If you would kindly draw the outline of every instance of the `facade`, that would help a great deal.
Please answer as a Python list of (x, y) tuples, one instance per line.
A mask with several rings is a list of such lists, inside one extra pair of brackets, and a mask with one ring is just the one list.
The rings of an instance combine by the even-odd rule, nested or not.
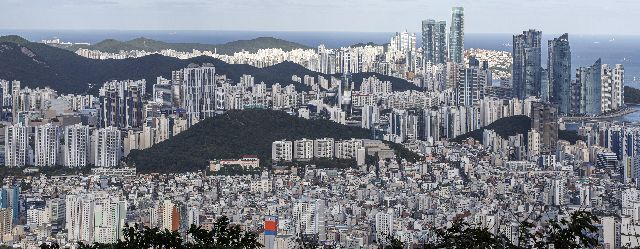
[(450, 28), (449, 39), (449, 59), (455, 63), (460, 64), (464, 62), (464, 7), (452, 7), (452, 19)]
[(19, 123), (5, 127), (5, 166), (12, 167), (22, 167), (30, 164), (29, 155), (30, 148), (29, 143), (29, 135), (28, 128), (20, 123)]
[(48, 123), (49, 124), (42, 125), (35, 127), (35, 138), (34, 145), (35, 149), (34, 160), (34, 165), (39, 167), (46, 166), (53, 166), (58, 163), (59, 145), (59, 136), (58, 127)]
[(561, 36), (548, 41), (548, 64), (547, 75), (549, 86), (549, 101), (558, 105), (558, 112), (568, 114), (571, 110), (571, 101), (570, 97), (571, 85), (571, 52), (568, 37), (566, 33)]

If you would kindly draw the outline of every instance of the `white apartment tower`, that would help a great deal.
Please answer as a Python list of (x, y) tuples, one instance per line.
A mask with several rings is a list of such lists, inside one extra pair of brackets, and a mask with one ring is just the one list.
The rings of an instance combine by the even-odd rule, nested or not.
[(297, 160), (310, 160), (312, 159), (314, 154), (313, 153), (314, 142), (315, 141), (304, 138), (303, 139), (294, 141), (294, 149), (293, 158)]
[(388, 238), (393, 236), (393, 232), (394, 216), (391, 208), (386, 212), (380, 212), (376, 213), (375, 218), (375, 230), (376, 240), (379, 244), (383, 244), (388, 242)]
[(127, 206), (127, 202), (118, 198), (105, 196), (105, 198), (96, 199), (93, 210), (94, 210), (94, 242), (101, 243), (115, 243), (122, 237), (122, 233), (125, 223)]
[(309, 200), (305, 200), (294, 204), (293, 211), (293, 215), (292, 219), (295, 226), (295, 231), (297, 235), (309, 235), (318, 234), (320, 229), (319, 228), (321, 220), (319, 218), (319, 214), (320, 204), (317, 200), (313, 201)]
[(122, 156), (122, 143), (121, 132), (115, 127), (108, 127), (96, 130), (93, 135), (93, 149), (95, 157), (95, 166), (100, 167), (116, 167)]
[(314, 140), (314, 157), (317, 158), (333, 158), (334, 154), (334, 139), (332, 138), (324, 138), (322, 139), (318, 139)]
[(188, 119), (188, 126), (190, 126), (205, 118), (212, 117), (214, 116), (216, 107), (215, 96), (216, 92), (215, 67), (207, 65), (201, 67), (191, 66), (187, 68), (183, 69), (183, 81), (181, 93), (182, 99), (182, 106), (186, 111)]
[(21, 167), (27, 165), (29, 161), (28, 162), (29, 141), (28, 128), (20, 123), (19, 123), (5, 127), (5, 166), (12, 167)]
[(68, 240), (73, 241), (93, 242), (94, 226), (94, 204), (95, 200), (93, 195), (78, 195), (72, 194), (65, 197), (65, 215), (66, 219), (65, 228), (67, 231)]
[(281, 140), (283, 141), (276, 141), (272, 143), (272, 160), (275, 161), (292, 161), (292, 152), (293, 148), (292, 143), (291, 141), (287, 141)]
[(49, 123), (35, 127), (35, 139), (34, 143), (35, 151), (34, 165), (39, 167), (46, 166), (52, 166), (57, 164), (57, 159), (59, 148), (59, 138), (58, 127)]
[(75, 124), (77, 125), (65, 126), (64, 137), (65, 142), (64, 145), (64, 160), (63, 165), (67, 167), (85, 167), (88, 163), (89, 149), (90, 145), (89, 140), (90, 135), (89, 131), (89, 127), (79, 124)]

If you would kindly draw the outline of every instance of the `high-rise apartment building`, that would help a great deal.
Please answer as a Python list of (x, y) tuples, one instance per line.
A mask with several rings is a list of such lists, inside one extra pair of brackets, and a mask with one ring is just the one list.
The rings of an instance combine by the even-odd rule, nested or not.
[(64, 154), (63, 165), (67, 167), (83, 167), (87, 165), (90, 152), (90, 138), (89, 127), (81, 124), (74, 124), (76, 125), (66, 126), (64, 132)]
[(118, 164), (122, 156), (122, 139), (120, 130), (114, 127), (107, 127), (94, 131), (93, 136), (93, 143), (92, 147), (94, 155), (94, 162), (95, 166), (100, 167), (116, 167)]
[(12, 167), (21, 167), (30, 164), (29, 156), (28, 156), (30, 148), (29, 141), (29, 136), (28, 127), (20, 123), (16, 123), (18, 124), (10, 125), (5, 127), (5, 166)]
[(182, 107), (186, 111), (188, 127), (203, 119), (214, 116), (216, 108), (216, 104), (215, 100), (216, 92), (215, 67), (211, 65), (203, 65), (201, 68), (195, 65), (191, 65), (187, 68), (183, 69), (183, 81), (181, 93), (182, 101)]
[(434, 64), (442, 64), (446, 63), (447, 57), (447, 44), (446, 40), (447, 36), (446, 25), (446, 21), (436, 21), (432, 19), (422, 21), (422, 38), (423, 54), (423, 58), (425, 62), (430, 62)]
[(101, 105), (101, 128), (112, 126), (122, 129), (129, 129), (142, 127), (143, 121), (143, 98), (145, 93), (146, 81), (142, 80), (134, 81), (129, 80), (125, 81), (112, 81), (104, 83), (99, 92)]
[(491, 84), (492, 76), (491, 72), (488, 68), (488, 64), (486, 62), (481, 66), (475, 58), (470, 58), (468, 67), (459, 69), (458, 74), (458, 82), (456, 88), (456, 97), (458, 106), (477, 106), (484, 97), (484, 87)]
[(581, 67), (577, 69), (576, 76), (576, 83), (579, 87), (580, 90), (578, 106), (579, 104), (579, 113), (587, 115), (598, 115), (602, 113), (602, 83), (601, 74), (602, 68), (601, 59), (598, 59), (593, 65), (586, 67)]
[(623, 65), (619, 64), (612, 68), (608, 64), (603, 64), (601, 72), (602, 92), (602, 102), (601, 106), (602, 112), (608, 112), (620, 109), (624, 107), (624, 69)]
[(53, 166), (58, 163), (57, 158), (58, 160), (59, 144), (60, 144), (59, 137), (58, 127), (49, 123), (44, 125), (36, 126), (35, 128), (34, 145), (35, 149), (34, 160), (34, 166)]
[(540, 135), (540, 153), (545, 154), (555, 154), (556, 150), (556, 146), (558, 139), (558, 131), (559, 127), (558, 122), (558, 116), (557, 109), (553, 106), (547, 103), (539, 102), (533, 102), (531, 105), (531, 129), (538, 132)]
[(272, 144), (272, 160), (277, 161), (292, 161), (293, 145), (292, 141), (287, 141), (283, 140), (281, 141), (274, 141)]

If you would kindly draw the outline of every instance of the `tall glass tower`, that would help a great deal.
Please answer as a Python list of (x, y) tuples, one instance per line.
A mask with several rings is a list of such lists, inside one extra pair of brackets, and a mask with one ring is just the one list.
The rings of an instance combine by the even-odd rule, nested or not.
[(464, 51), (464, 7), (452, 7), (452, 17), (449, 36), (449, 58), (455, 63), (463, 63), (464, 61), (463, 55)]
[(512, 84), (513, 96), (518, 98), (523, 99), (529, 96), (540, 96), (541, 86), (541, 31), (529, 30), (517, 35), (513, 35), (513, 43)]
[(424, 57), (425, 62), (429, 61), (435, 64), (444, 64), (446, 61), (447, 50), (446, 35), (446, 21), (436, 21), (432, 19), (422, 21), (422, 37), (423, 51)]
[(560, 113), (569, 113), (571, 109), (571, 100), (570, 96), (571, 84), (571, 55), (570, 46), (567, 32), (561, 36), (548, 41), (548, 66), (547, 75), (549, 86), (549, 101), (556, 104)]

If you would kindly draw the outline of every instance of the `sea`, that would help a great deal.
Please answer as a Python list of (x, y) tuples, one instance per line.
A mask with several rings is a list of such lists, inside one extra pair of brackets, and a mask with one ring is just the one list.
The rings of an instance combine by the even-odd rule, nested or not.
[[(226, 31), (204, 30), (4, 30), (0, 30), (0, 35), (19, 35), (29, 40), (38, 42), (47, 39), (58, 38), (66, 42), (96, 43), (106, 39), (115, 39), (123, 41), (143, 37), (166, 42), (177, 43), (194, 43), (219, 44), (239, 40), (245, 40), (260, 37), (273, 37), (290, 41), (313, 47), (323, 44), (330, 48), (337, 48), (354, 44), (372, 42), (378, 44), (388, 43), (395, 32), (320, 32), (298, 31)], [(603, 64), (623, 64), (625, 68), (625, 85), (640, 89), (640, 35), (582, 35), (569, 33), (572, 56), (572, 67), (589, 66), (601, 57)], [(512, 51), (512, 40), (513, 34), (471, 34), (465, 34), (465, 48), (475, 48), (505, 51)], [(547, 41), (561, 34), (543, 34), (542, 63), (546, 65), (547, 55)], [(633, 121), (640, 121), (640, 106), (639, 111), (633, 114)], [(421, 46), (421, 33), (416, 33), (418, 46)]]

